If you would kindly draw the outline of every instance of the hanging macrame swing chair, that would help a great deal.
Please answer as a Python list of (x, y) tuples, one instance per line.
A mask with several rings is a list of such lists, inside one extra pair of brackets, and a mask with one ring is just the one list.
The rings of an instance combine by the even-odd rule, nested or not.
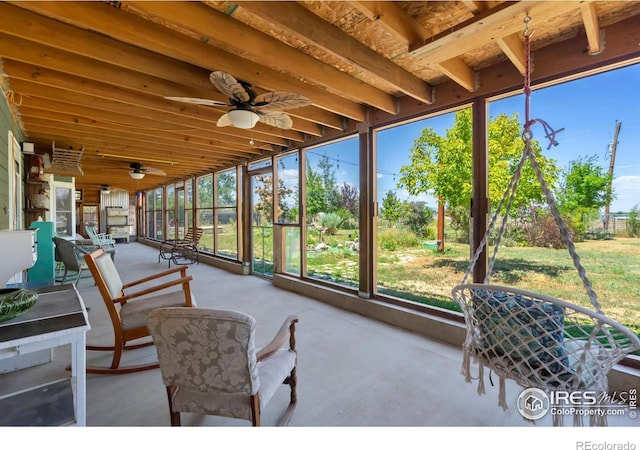
[[(546, 183), (531, 146), (532, 137), (531, 126), (535, 123), (541, 123), (551, 144), (557, 145), (554, 131), (545, 121), (529, 119), (529, 35), (525, 32), (526, 69), (525, 78), (525, 99), (524, 151), (502, 199), (491, 218), (489, 226), (473, 256), (461, 284), (453, 287), (452, 297), (462, 309), (466, 327), (466, 338), (463, 345), (463, 361), (462, 372), (467, 382), (472, 382), (471, 363), (474, 359), (478, 364), (478, 394), (485, 394), (484, 369), (487, 368), (499, 376), (499, 405), (506, 409), (505, 379), (511, 379), (524, 388), (536, 388), (548, 393), (552, 391), (589, 391), (597, 393), (599, 402), (608, 397), (608, 374), (614, 365), (630, 353), (640, 349), (640, 339), (628, 329), (605, 315), (583, 267), (569, 233), (557, 208), (552, 194)], [(490, 284), (490, 278), (523, 168), (529, 160), (545, 195), (549, 207), (591, 302), (592, 310), (554, 297), (505, 286)], [(502, 219), (486, 275), (483, 283), (467, 283), (495, 225), (502, 210)], [(576, 407), (573, 414), (574, 425), (582, 425), (582, 418), (588, 415), (590, 426), (606, 426), (606, 416), (592, 411), (587, 414)], [(563, 425), (563, 415), (557, 414), (553, 416), (553, 426)]]

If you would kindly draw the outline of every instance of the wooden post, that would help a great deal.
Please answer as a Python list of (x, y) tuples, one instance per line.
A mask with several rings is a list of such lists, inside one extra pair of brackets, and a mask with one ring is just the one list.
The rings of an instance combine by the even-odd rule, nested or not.
[(372, 155), (374, 146), (373, 137), (369, 123), (365, 121), (358, 124), (359, 140), (359, 172), (360, 186), (359, 209), (359, 228), (360, 232), (359, 241), (359, 297), (368, 298), (372, 296), (375, 283), (374, 257), (375, 239), (375, 227), (377, 220), (377, 204), (372, 194), (375, 188), (374, 184), (376, 179), (375, 175)]
[(445, 239), (444, 228), (444, 217), (445, 211), (444, 204), (443, 200), (441, 196), (439, 196), (438, 201), (437, 224), (437, 236), (438, 242), (437, 251), (441, 253), (444, 252)]
[[(471, 241), (471, 257), (480, 244), (488, 226), (489, 203), (488, 194), (488, 154), (487, 105), (485, 97), (479, 97), (474, 100), (472, 108), (473, 124), (473, 189), (471, 209), (472, 230)], [(487, 250), (486, 245), (473, 269), (473, 282), (483, 282), (487, 272)]]

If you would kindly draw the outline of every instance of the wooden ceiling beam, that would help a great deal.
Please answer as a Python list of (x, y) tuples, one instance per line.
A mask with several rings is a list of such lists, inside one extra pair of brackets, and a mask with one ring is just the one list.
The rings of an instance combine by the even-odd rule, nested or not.
[(495, 7), (481, 12), (474, 17), (449, 30), (438, 34), (419, 44), (411, 46), (409, 50), (412, 56), (423, 61), (428, 65), (434, 65), (461, 55), (465, 53), (490, 44), (497, 39), (506, 37), (514, 33), (525, 31), (524, 20), (527, 15), (533, 20), (531, 26), (535, 27), (535, 23), (541, 23), (552, 18), (572, 11), (580, 7), (580, 2), (554, 1), (521, 1), (519, 2), (506, 2)]
[(438, 65), (442, 72), (454, 81), (466, 89), (471, 92), (477, 89), (475, 72), (459, 57), (456, 57), (449, 60), (440, 62)]
[(601, 36), (597, 11), (595, 3), (581, 3), (580, 5), (581, 13), (587, 37), (590, 56), (598, 54), (602, 51), (601, 44)]
[[(323, 20), (304, 7), (294, 2), (282, 2), (278, 1), (264, 2), (245, 1), (238, 3), (240, 7), (273, 24), (285, 29), (313, 47), (317, 47), (339, 59), (344, 63), (363, 71), (369, 75), (383, 80), (392, 86), (395, 90), (427, 104), (433, 103), (433, 95), (432, 88), (428, 83), (407, 71), (333, 25)], [(301, 66), (290, 68), (295, 73), (305, 76)], [(332, 89), (336, 87), (323, 82), (328, 88)], [(370, 103), (367, 98), (367, 102), (385, 111), (385, 109)], [(392, 107), (397, 108), (394, 101)], [(141, 4), (147, 5), (146, 1)]]
[[(173, 70), (169, 61), (174, 58), (176, 66), (191, 66), (191, 70), (207, 73), (202, 79), (204, 89), (208, 82), (208, 73), (213, 70), (226, 70), (238, 77), (252, 82), (259, 81), (256, 85), (266, 85), (269, 89), (292, 90), (310, 98), (314, 105), (358, 121), (366, 120), (366, 109), (360, 104), (284, 75), (266, 67), (261, 67), (235, 55), (148, 21), (135, 15), (100, 2), (30, 2), (0, 3), (0, 31), (89, 57), (100, 57), (124, 67), (139, 67), (147, 62), (154, 63), (156, 58), (160, 59), (159, 63), (166, 63), (165, 74)], [(14, 23), (25, 23), (29, 25), (17, 30)], [(155, 76), (162, 76), (162, 72), (155, 72)], [(83, 29), (94, 30), (94, 34)], [(143, 58), (136, 61), (136, 56)]]
[(525, 48), (522, 39), (522, 33), (514, 33), (497, 40), (498, 44), (503, 52), (521, 74), (524, 74), (526, 70), (525, 53)]

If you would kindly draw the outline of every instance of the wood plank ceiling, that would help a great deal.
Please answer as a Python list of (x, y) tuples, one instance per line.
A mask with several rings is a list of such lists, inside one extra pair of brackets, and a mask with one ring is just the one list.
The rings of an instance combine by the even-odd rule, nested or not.
[[(572, 53), (597, 56), (620, 44), (609, 41), (602, 30), (640, 16), (640, 2), (459, 1), (399, 2), (366, 1), (234, 2), (115, 2), (4, 2), (0, 2), (0, 49), (2, 85), (27, 140), (35, 143), (37, 152), (51, 151), (51, 147), (83, 149), (81, 164), (84, 175), (76, 177), (77, 187), (90, 189), (106, 183), (133, 192), (191, 175), (221, 168), (287, 148), (296, 148), (353, 130), (359, 122), (403, 117), (430, 109), (444, 108), (451, 98), (468, 98), (499, 77), (480, 76), (498, 65), (507, 65), (521, 83), (524, 66), (523, 34), (527, 15), (531, 18), (533, 52), (557, 47), (558, 58), (571, 61)], [(287, 111), (293, 119), (293, 128), (285, 130), (259, 123), (251, 130), (216, 126), (217, 119), (230, 108), (186, 104), (164, 99), (168, 96), (191, 97), (228, 101), (209, 81), (209, 73), (219, 69), (252, 84), (256, 92), (285, 91), (300, 93), (310, 99), (313, 105)], [(130, 163), (137, 162), (163, 170), (167, 176), (148, 175), (136, 181), (128, 175)], [(634, 52), (624, 50), (610, 58), (625, 59), (638, 56), (637, 30), (624, 34)], [(579, 47), (562, 47), (562, 43), (580, 39)], [(638, 30), (637, 19), (627, 26)]]

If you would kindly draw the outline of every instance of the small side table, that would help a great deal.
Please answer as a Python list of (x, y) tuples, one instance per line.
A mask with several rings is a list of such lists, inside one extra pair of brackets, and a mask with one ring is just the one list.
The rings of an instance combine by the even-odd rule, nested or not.
[[(39, 295), (36, 305), (24, 314), (8, 321), (0, 322), (0, 359), (8, 358), (69, 344), (71, 345), (71, 381), (75, 380), (75, 390), (66, 389), (70, 392), (74, 391), (75, 425), (86, 426), (86, 333), (90, 328), (87, 314), (83, 301), (73, 284), (62, 285), (34, 288)], [(45, 416), (48, 409), (46, 405), (54, 400), (48, 395), (60, 395), (64, 390), (64, 383), (55, 383), (45, 386), (39, 386), (0, 397), (0, 411), (16, 411), (14, 405), (27, 405), (35, 411), (42, 411)], [(0, 425), (46, 425), (57, 424), (54, 419), (50, 424), (47, 417), (37, 417), (37, 423), (20, 423), (24, 418), (18, 410), (15, 414), (9, 413), (0, 415)]]

